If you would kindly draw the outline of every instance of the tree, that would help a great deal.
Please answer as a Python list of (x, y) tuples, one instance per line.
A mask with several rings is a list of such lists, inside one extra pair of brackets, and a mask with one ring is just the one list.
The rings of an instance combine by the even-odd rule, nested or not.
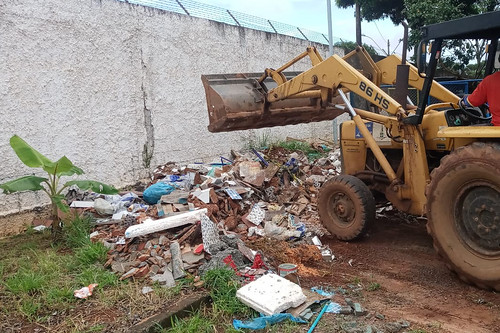
[[(427, 25), (492, 11), (499, 8), (500, 1), (496, 0), (486, 0), (476, 1), (468, 0), (464, 1), (452, 0), (404, 0), (405, 6), (405, 15), (411, 29), (409, 39), (409, 47), (416, 47), (419, 43), (421, 39), (421, 27)], [(471, 75), (475, 78), (483, 76), (485, 62), (484, 61), (486, 46), (485, 40), (468, 40), (444, 41), (440, 67), (454, 74), (459, 77), (464, 77)], [(475, 71), (466, 71), (467, 66), (475, 62)]]
[(361, 17), (367, 21), (371, 21), (384, 18), (389, 18), (395, 24), (399, 24), (405, 19), (404, 14), (404, 1), (402, 0), (336, 0), (337, 6), (343, 8), (353, 7), (357, 3), (359, 3), (361, 10)]
[[(344, 49), (346, 53), (353, 51), (358, 45), (354, 42), (350, 41), (345, 41), (341, 40), (341, 42), (337, 42), (333, 45)], [(363, 46), (368, 53), (373, 57), (379, 55), (376, 51), (373, 46), (363, 43)]]
[[(428, 25), (500, 9), (500, 0), (482, 0), (476, 1), (468, 0), (365, 0), (335, 0), (338, 6), (344, 8), (350, 7), (358, 3), (361, 7), (361, 17), (369, 21), (385, 18), (390, 18), (394, 24), (399, 24), (406, 20), (410, 29), (408, 49), (412, 49), (419, 44), (421, 37), (421, 27)], [(473, 40), (448, 42), (445, 44), (440, 66), (450, 71), (460, 77), (464, 75), (466, 67), (474, 61), (478, 64), (474, 73), (474, 77), (481, 77), (481, 69), (484, 69), (483, 60), (485, 53), (485, 46), (484, 41)]]

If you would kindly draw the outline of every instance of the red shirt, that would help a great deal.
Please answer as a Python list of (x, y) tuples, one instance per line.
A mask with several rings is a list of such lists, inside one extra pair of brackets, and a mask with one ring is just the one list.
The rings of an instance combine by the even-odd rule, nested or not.
[(500, 71), (499, 71), (484, 78), (471, 95), (468, 96), (468, 100), (471, 105), (475, 106), (479, 106), (485, 103), (489, 103), (489, 110), (492, 116), (492, 124), (496, 126), (500, 126)]

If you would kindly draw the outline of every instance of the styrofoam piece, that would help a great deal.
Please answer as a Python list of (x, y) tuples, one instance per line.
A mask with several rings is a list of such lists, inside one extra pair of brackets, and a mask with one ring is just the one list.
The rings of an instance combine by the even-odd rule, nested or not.
[(192, 192), (193, 195), (202, 201), (207, 204), (210, 203), (210, 194), (211, 188), (209, 188), (202, 190), (198, 188), (196, 190)]
[(196, 222), (201, 220), (201, 216), (207, 214), (207, 208), (197, 210), (193, 211), (189, 211), (184, 213), (156, 220), (148, 219), (141, 224), (130, 226), (125, 232), (125, 238), (131, 238), (136, 237), (152, 233), (177, 227), (188, 224), (193, 224)]
[(306, 301), (306, 297), (302, 291), (300, 286), (286, 279), (275, 274), (268, 274), (244, 286), (237, 291), (236, 296), (241, 302), (257, 311), (266, 315), (271, 315), (279, 313), (286, 310), (291, 307), (296, 307)]
[(72, 208), (93, 208), (94, 206), (94, 201), (76, 201), (76, 200), (72, 202), (70, 206)]
[(323, 246), (322, 245), (322, 243), (318, 236), (314, 236), (312, 239), (313, 244), (319, 247)]

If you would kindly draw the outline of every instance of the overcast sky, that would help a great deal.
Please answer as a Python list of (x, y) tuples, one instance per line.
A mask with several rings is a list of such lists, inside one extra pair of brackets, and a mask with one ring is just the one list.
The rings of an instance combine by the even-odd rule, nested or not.
[[(205, 3), (231, 10), (237, 11), (272, 20), (319, 32), (328, 35), (327, 5), (327, 0), (252, 0), (248, 1), (240, 0), (196, 0), (196, 1)], [(373, 22), (362, 22), (362, 33), (369, 37), (363, 37), (363, 42), (373, 46), (379, 54), (385, 54), (387, 51), (387, 40), (389, 40), (390, 50), (392, 53), (399, 43), (399, 46), (394, 53), (401, 54), (402, 48), (399, 42), (403, 35), (403, 30), (402, 26), (394, 26), (390, 20), (386, 19)], [(334, 37), (348, 40), (355, 41), (355, 25), (354, 8), (342, 9), (336, 7), (335, 0), (332, 0), (332, 25)]]

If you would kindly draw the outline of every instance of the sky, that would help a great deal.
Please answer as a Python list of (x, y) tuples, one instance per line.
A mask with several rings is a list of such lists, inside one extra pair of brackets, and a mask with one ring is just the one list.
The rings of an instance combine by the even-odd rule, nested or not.
[[(327, 0), (252, 0), (248, 1), (244, 0), (196, 0), (196, 1), (231, 10), (237, 11), (267, 19), (272, 20), (315, 31), (328, 35)], [(399, 41), (403, 36), (403, 27), (394, 25), (389, 19), (384, 19), (371, 22), (363, 21), (361, 31), (368, 37), (363, 37), (363, 43), (373, 46), (379, 54), (386, 55), (388, 47), (387, 46), (389, 39), (390, 53), (394, 52), (401, 55), (402, 49), (402, 42)], [(349, 8), (345, 9), (339, 8), (335, 5), (335, 0), (332, 0), (332, 28), (334, 37), (352, 41), (356, 41), (354, 8)]]

